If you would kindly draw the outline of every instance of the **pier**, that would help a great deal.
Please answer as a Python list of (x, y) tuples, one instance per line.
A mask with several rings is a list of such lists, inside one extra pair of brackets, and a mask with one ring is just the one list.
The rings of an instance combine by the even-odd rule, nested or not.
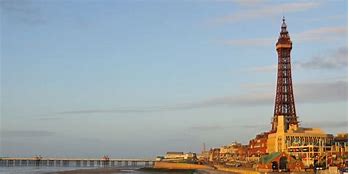
[(0, 167), (21, 167), (32, 166), (41, 167), (39, 166), (46, 167), (130, 167), (134, 168), (149, 167), (153, 167), (155, 163), (155, 160), (139, 159), (111, 159), (108, 157), (104, 157), (101, 159), (83, 159), (75, 158), (77, 159), (71, 158), (50, 158), (36, 157), (31, 158), (0, 158)]

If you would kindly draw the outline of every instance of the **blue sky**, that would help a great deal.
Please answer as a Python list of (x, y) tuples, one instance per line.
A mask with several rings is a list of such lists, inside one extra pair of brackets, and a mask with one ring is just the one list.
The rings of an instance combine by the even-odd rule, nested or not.
[(297, 114), (303, 127), (320, 127), (328, 133), (346, 132), (348, 128), (347, 41), (347, 1), (288, 1), (192, 0), (170, 1), (151, 0), (117, 1), (106, 0), (46, 1), (35, 0), (13, 1), (1, 0), (1, 125), (0, 156), (30, 156), (34, 155), (68, 157), (99, 157), (107, 154), (112, 157), (152, 157), (170, 151), (201, 151), (203, 142), (208, 147), (215, 147), (237, 141), (246, 143), (258, 133), (270, 130), (273, 113), (277, 62), (275, 45), (280, 29), (282, 16), (285, 15), (293, 46), (292, 54), (293, 80)]

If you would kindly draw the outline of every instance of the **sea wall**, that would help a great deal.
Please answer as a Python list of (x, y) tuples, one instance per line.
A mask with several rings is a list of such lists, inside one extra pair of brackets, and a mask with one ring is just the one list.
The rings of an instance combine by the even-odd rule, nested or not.
[(261, 173), (252, 169), (242, 168), (228, 168), (223, 166), (217, 165), (215, 166), (217, 170), (230, 172), (244, 174), (259, 174)]
[(210, 169), (211, 167), (203, 165), (194, 164), (180, 163), (161, 162), (155, 162), (155, 164), (153, 168), (166, 169)]

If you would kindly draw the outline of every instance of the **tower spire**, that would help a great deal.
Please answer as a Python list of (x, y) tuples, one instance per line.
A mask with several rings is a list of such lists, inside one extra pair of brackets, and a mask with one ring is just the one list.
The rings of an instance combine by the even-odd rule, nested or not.
[(281, 30), (280, 34), (288, 34), (287, 27), (285, 20), (285, 16), (283, 16), (281, 28)]

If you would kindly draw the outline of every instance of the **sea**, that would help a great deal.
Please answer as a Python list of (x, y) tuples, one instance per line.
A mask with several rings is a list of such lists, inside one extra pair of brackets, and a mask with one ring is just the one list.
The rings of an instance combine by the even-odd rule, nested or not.
[[(0, 167), (0, 174), (49, 174), (55, 172), (66, 171), (82, 169), (95, 169), (90, 167), (88, 168), (78, 167)], [(150, 174), (147, 172), (138, 171), (136, 168), (128, 168), (126, 169), (121, 169), (120, 172), (116, 172), (116, 174), (127, 174), (125, 173), (132, 174)]]
[[(0, 174), (49, 174), (53, 172), (63, 171), (67, 171), (81, 169), (92, 169), (94, 168), (89, 168), (77, 167), (79, 168), (73, 167), (0, 167)], [(115, 172), (115, 174), (181, 174), (177, 172), (171, 172), (165, 171), (167, 172), (159, 171), (142, 171), (138, 170), (135, 168), (129, 168), (125, 169), (121, 169), (121, 171), (119, 172)]]

